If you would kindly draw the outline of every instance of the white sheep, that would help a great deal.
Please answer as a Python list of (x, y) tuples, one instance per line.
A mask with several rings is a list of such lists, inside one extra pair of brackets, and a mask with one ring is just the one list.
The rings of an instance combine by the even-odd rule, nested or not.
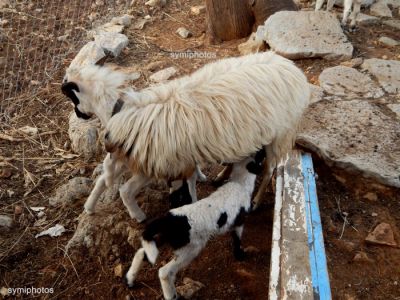
[(145, 256), (151, 264), (155, 264), (159, 251), (156, 243), (169, 245), (174, 251), (175, 258), (159, 269), (159, 276), (165, 300), (178, 298), (174, 284), (177, 273), (183, 268), (189, 265), (192, 260), (197, 257), (210, 238), (227, 232), (232, 231), (234, 254), (237, 259), (243, 259), (244, 253), (241, 247), (241, 240), (244, 218), (251, 208), (251, 196), (254, 188), (256, 176), (262, 169), (262, 161), (265, 156), (264, 148), (256, 154), (254, 159), (248, 158), (239, 163), (234, 163), (230, 181), (206, 198), (194, 203), (170, 210), (166, 215), (153, 220), (147, 224), (143, 233), (141, 242), (142, 246), (135, 254), (130, 268), (125, 276), (126, 284), (132, 288), (140, 270)]
[[(135, 103), (132, 107), (123, 110), (107, 122), (106, 148), (116, 160), (127, 160), (134, 177), (125, 184), (132, 207), (138, 208), (135, 198), (141, 187), (152, 178), (162, 179), (189, 178), (194, 172), (196, 164), (228, 162), (237, 162), (255, 152), (262, 145), (266, 145), (268, 166), (260, 189), (254, 201), (258, 203), (265, 190), (276, 164), (282, 156), (291, 149), (296, 135), (297, 126), (303, 113), (309, 102), (310, 92), (306, 77), (291, 61), (271, 52), (266, 52), (233, 58), (223, 59), (207, 65), (190, 75), (137, 92), (125, 86), (113, 70), (106, 70), (93, 66), (82, 69), (79, 74), (67, 79), (69, 84), (77, 82), (84, 87), (81, 92), (73, 90), (74, 95), (80, 100), (76, 107), (82, 114), (89, 114), (104, 107), (112, 107), (119, 95), (126, 103)], [(139, 209), (134, 214), (144, 216), (143, 212)], [(110, 79), (98, 81), (99, 77)]]
[[(95, 65), (86, 67), (81, 69), (67, 69), (62, 88), (62, 92), (73, 101), (77, 116), (84, 119), (89, 119), (92, 115), (96, 115), (100, 120), (104, 128), (112, 116), (118, 113), (122, 110), (135, 105), (135, 102), (124, 98), (124, 93), (132, 90), (125, 85), (128, 80), (128, 75)], [(85, 204), (85, 211), (90, 214), (94, 213), (95, 207), (98, 199), (107, 187), (111, 187), (115, 181), (120, 176), (129, 170), (124, 159), (115, 160), (112, 154), (108, 153), (103, 162), (104, 173), (97, 180), (95, 185)], [(197, 179), (205, 182), (206, 178), (197, 165), (194, 171), (187, 179), (187, 184), (180, 180), (172, 183), (174, 188), (170, 190), (170, 195), (171, 207), (176, 207), (184, 203), (178, 199), (190, 195), (191, 203), (197, 201), (196, 190), (195, 188)], [(141, 177), (134, 176), (121, 186), (119, 190), (121, 198), (128, 211), (130, 217), (135, 219), (140, 222), (146, 218), (145, 214), (142, 212), (135, 201), (130, 201), (131, 193), (130, 187), (134, 184), (138, 184), (142, 187), (151, 181)], [(91, 103), (97, 103), (88, 109), (86, 105)], [(79, 109), (84, 106), (84, 113)], [(186, 186), (188, 191), (184, 190)]]
[[(350, 27), (353, 28), (355, 27), (357, 17), (360, 12), (361, 5), (369, 6), (375, 1), (373, 0), (344, 0), (344, 7), (342, 21), (342, 25), (346, 27), (348, 16), (349, 18), (349, 16), (352, 9), (351, 20)], [(317, 0), (315, 9), (316, 11), (320, 10), (325, 2), (325, 0)], [(327, 11), (331, 11), (336, 1), (337, 0), (328, 0), (327, 3)], [(353, 5), (353, 11), (352, 8), (352, 7)]]

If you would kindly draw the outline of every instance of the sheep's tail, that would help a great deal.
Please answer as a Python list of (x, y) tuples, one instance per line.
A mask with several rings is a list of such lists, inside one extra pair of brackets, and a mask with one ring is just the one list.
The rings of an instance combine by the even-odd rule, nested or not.
[(159, 236), (160, 240), (163, 240), (163, 235), (164, 235), (166, 219), (164, 215), (163, 217), (156, 218), (152, 220), (147, 223), (144, 231), (142, 237), (142, 247), (143, 247), (148, 260), (151, 264), (155, 263), (159, 253), (159, 251), (155, 241), (155, 236)]

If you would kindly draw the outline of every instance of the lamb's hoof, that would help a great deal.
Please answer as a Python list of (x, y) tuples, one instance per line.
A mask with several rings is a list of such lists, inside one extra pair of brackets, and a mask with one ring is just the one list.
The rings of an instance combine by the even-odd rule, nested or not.
[(129, 283), (129, 280), (127, 278), (127, 274), (124, 274), (126, 275), (122, 278), (123, 284), (124, 284), (130, 289), (132, 289), (134, 286), (134, 282)]

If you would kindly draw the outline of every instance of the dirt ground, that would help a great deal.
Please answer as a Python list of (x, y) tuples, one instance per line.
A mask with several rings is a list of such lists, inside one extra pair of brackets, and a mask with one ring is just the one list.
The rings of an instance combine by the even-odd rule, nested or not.
[[(64, 247), (74, 233), (85, 198), (72, 205), (53, 208), (49, 207), (48, 200), (57, 188), (76, 176), (90, 176), (95, 166), (102, 161), (102, 156), (88, 163), (71, 152), (68, 140), (68, 117), (71, 111), (71, 105), (59, 91), (64, 71), (73, 57), (74, 50), (70, 52), (49, 84), (32, 97), (29, 93), (21, 94), (7, 106), (7, 116), (0, 124), (0, 132), (12, 137), (13, 141), (0, 138), (0, 214), (10, 215), (15, 220), (12, 229), (0, 231), (0, 287), (53, 287), (55, 293), (38, 297), (48, 299), (161, 299), (161, 291), (157, 275), (157, 268), (169, 259), (169, 253), (163, 253), (161, 261), (154, 267), (147, 265), (139, 276), (137, 288), (130, 290), (123, 285), (121, 279), (113, 274), (115, 266), (121, 263), (126, 271), (136, 249), (126, 246), (118, 258), (83, 253), (78, 257), (65, 256)], [(374, 190), (373, 184), (352, 185), (350, 181), (364, 182), (363, 178), (331, 169), (314, 156), (315, 168), (318, 175), (317, 185), (333, 299), (400, 299), (400, 248), (367, 245), (364, 240), (368, 233), (380, 222), (390, 223), (395, 233), (395, 239), (400, 245), (400, 195), (397, 191), (376, 189), (377, 201), (361, 198), (360, 191)], [(133, 6), (132, 13), (135, 18), (151, 14), (153, 19), (141, 31), (130, 28), (125, 32), (129, 36), (130, 46), (113, 63), (136, 68), (143, 75), (135, 84), (136, 88), (141, 88), (149, 85), (148, 78), (152, 73), (149, 69), (150, 62), (156, 70), (172, 66), (178, 69), (178, 76), (189, 73), (213, 59), (174, 59), (170, 52), (197, 51), (213, 53), (217, 59), (238, 55), (237, 46), (246, 39), (210, 46), (204, 44), (205, 23), (204, 14), (194, 16), (190, 14), (190, 6), (203, 4), (198, 0), (172, 1), (164, 8), (151, 11), (140, 4)], [(178, 275), (177, 286), (185, 276), (201, 282), (206, 286), (196, 294), (195, 299), (267, 299), (273, 202), (273, 193), (271, 187), (260, 209), (248, 217), (243, 236), (243, 245), (249, 249), (246, 259), (242, 262), (235, 261), (231, 252), (230, 236), (215, 238), (196, 260), (186, 269)], [(399, 59), (399, 48), (384, 48), (376, 42), (383, 35), (400, 40), (400, 33), (384, 25), (360, 26), (357, 32), (347, 34), (355, 49), (355, 57)], [(340, 62), (315, 59), (295, 61), (305, 71), (311, 83), (317, 83), (319, 74), (325, 68)], [(68, 230), (63, 236), (54, 239), (47, 237), (35, 239), (35, 234), (56, 224), (61, 222)], [(47, 220), (38, 225), (36, 215), (27, 207), (46, 206)], [(175, 34), (176, 28), (186, 26), (193, 34), (192, 38), (184, 41)], [(32, 137), (15, 130), (26, 125), (39, 128), (39, 135)], [(215, 188), (208, 182), (197, 184), (200, 198), (205, 196)], [(352, 259), (360, 251), (367, 254), (369, 261), (356, 262)], [(218, 169), (205, 169), (207, 175), (212, 179)], [(156, 208), (160, 214), (165, 210), (165, 205)], [(349, 224), (343, 227), (345, 211)], [(20, 294), (17, 298), (33, 298)], [(117, 204), (124, 209), (119, 200)]]

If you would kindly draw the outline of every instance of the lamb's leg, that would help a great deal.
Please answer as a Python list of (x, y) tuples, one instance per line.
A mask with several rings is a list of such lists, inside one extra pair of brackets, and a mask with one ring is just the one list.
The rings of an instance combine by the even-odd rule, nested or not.
[(197, 170), (195, 170), (192, 175), (192, 176), (187, 179), (188, 186), (189, 190), (189, 193), (191, 197), (192, 201), (192, 203), (197, 202), (196, 185), (197, 180), (198, 176), (198, 174)]
[(354, 0), (345, 0), (344, 3), (344, 8), (342, 22), (342, 26), (346, 26), (348, 17), (350, 13), (353, 1)]
[(142, 266), (144, 258), (145, 258), (145, 252), (144, 248), (140, 248), (136, 253), (132, 261), (132, 263), (128, 271), (125, 276), (126, 283), (129, 287), (133, 287), (134, 283), (135, 280)]
[(98, 199), (102, 193), (103, 193), (107, 186), (107, 181), (110, 181), (110, 178), (113, 178), (115, 174), (114, 175), (115, 166), (116, 162), (112, 158), (110, 153), (108, 153), (103, 163), (103, 169), (104, 167), (103, 173), (98, 179), (95, 184), (95, 186), (92, 191), (87, 200), (85, 203), (84, 208), (87, 213), (90, 214), (94, 213), (95, 207)]
[(243, 230), (243, 225), (239, 226), (237, 226), (235, 227), (233, 232), (232, 233), (233, 245), (233, 249), (234, 257), (238, 260), (243, 260), (245, 256), (245, 253), (241, 247), (241, 238)]
[(135, 174), (125, 183), (120, 187), (119, 191), (123, 202), (126, 207), (131, 218), (133, 218), (140, 222), (144, 221), (146, 218), (145, 214), (138, 205), (135, 196), (139, 193), (140, 189), (150, 182), (150, 179), (140, 174)]
[(267, 190), (268, 185), (272, 177), (276, 164), (276, 160), (271, 147), (269, 145), (267, 146), (266, 147), (266, 158), (264, 162), (263, 179), (260, 185), (257, 193), (253, 200), (253, 210), (257, 209), (261, 203), (261, 199), (262, 199)]
[(200, 252), (203, 246), (197, 245), (192, 245), (190, 244), (176, 251), (175, 252), (176, 257), (166, 264), (166, 265), (159, 269), (159, 276), (164, 297), (167, 300), (173, 299), (177, 299), (178, 297), (175, 287), (175, 283), (176, 275), (180, 270), (190, 264), (190, 263)]
[(315, 11), (317, 11), (321, 9), (325, 1), (326, 0), (317, 0), (316, 4)]
[(335, 3), (335, 0), (328, 0), (327, 5), (327, 11), (331, 11)]
[(353, 29), (355, 28), (356, 22), (357, 17), (360, 12), (361, 4), (361, 0), (354, 0), (353, 11), (351, 15), (351, 19), (350, 28)]
[(214, 184), (217, 185), (221, 185), (225, 180), (229, 179), (231, 172), (232, 174), (233, 164), (227, 164), (229, 165), (225, 166), (223, 170), (218, 174), (214, 180)]

